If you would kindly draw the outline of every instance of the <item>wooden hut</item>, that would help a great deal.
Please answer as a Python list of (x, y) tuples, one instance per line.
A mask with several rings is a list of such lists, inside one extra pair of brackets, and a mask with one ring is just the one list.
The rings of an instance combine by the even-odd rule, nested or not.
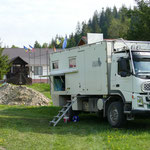
[(11, 83), (19, 85), (27, 84), (31, 84), (32, 83), (32, 79), (30, 78), (29, 77), (29, 70), (28, 63), (18, 56), (19, 57), (12, 58), (10, 61), (11, 66), (10, 70), (7, 74), (6, 76), (8, 84), (9, 83)]

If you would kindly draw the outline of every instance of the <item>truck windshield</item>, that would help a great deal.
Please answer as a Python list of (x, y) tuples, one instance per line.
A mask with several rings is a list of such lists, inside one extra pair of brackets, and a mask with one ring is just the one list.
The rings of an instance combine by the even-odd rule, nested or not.
[(133, 61), (135, 72), (137, 75), (144, 74), (150, 74), (150, 52), (148, 51), (139, 51), (141, 52), (137, 51), (139, 52), (135, 51), (137, 52), (133, 52)]
[(150, 73), (150, 59), (136, 59), (132, 62), (134, 62), (134, 67), (136, 75), (137, 74), (144, 74), (142, 73), (146, 74), (148, 73), (149, 75)]

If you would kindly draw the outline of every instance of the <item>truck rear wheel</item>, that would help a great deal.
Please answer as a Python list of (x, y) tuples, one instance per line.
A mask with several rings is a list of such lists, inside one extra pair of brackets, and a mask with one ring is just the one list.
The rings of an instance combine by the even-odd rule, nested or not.
[(123, 103), (119, 102), (113, 102), (108, 106), (107, 113), (107, 117), (109, 124), (113, 127), (122, 127), (125, 123), (126, 121), (125, 116), (123, 112)]

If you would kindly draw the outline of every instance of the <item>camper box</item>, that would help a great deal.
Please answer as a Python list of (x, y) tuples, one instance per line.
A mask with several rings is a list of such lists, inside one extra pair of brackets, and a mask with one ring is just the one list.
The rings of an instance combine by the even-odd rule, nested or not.
[(111, 52), (111, 43), (109, 42), (103, 41), (105, 42), (101, 42), (93, 44), (83, 46), (70, 49), (66, 49), (65, 51), (55, 52), (57, 53), (52, 53), (50, 57), (51, 63), (51, 72), (50, 72), (52, 84), (51, 91), (52, 89), (52, 97), (54, 105), (58, 106), (62, 106), (65, 102), (64, 101), (70, 97), (68, 96), (75, 95), (107, 95), (108, 93), (108, 84), (109, 84), (108, 80), (109, 80), (108, 76), (109, 72), (108, 70)]

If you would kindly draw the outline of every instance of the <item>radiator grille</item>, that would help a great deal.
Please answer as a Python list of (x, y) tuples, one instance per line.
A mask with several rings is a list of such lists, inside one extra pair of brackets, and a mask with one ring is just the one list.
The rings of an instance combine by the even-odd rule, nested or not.
[(145, 82), (147, 83), (143, 83), (142, 88), (143, 91), (146, 92), (150, 92), (150, 82)]

